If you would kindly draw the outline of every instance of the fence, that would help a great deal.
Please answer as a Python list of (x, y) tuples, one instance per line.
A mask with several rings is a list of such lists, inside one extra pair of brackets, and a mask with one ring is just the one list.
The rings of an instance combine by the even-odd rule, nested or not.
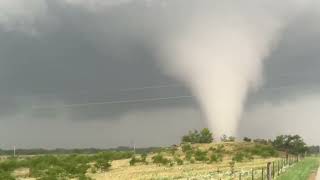
[(216, 172), (211, 173), (210, 178), (220, 180), (228, 179), (239, 180), (269, 180), (274, 179), (279, 176), (286, 171), (286, 170), (299, 161), (299, 157), (287, 157), (289, 158), (284, 158), (276, 160), (272, 162), (268, 162), (265, 166), (256, 167), (251, 169), (242, 170), (244, 169), (236, 169), (234, 166), (230, 165), (228, 170), (221, 171), (221, 169), (226, 169), (226, 167), (218, 167), (216, 171)]

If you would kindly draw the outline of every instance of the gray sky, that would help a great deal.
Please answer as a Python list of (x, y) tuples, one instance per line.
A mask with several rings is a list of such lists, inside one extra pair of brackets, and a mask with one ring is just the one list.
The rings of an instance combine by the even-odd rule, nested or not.
[[(155, 1), (94, 1), (58, 0), (51, 1), (31, 0), (29, 5), (19, 0), (6, 0), (0, 3), (0, 148), (10, 148), (15, 145), (22, 148), (49, 148), (64, 147), (68, 148), (95, 147), (103, 148), (129, 144), (134, 140), (138, 146), (148, 146), (169, 145), (179, 142), (181, 136), (190, 129), (206, 127), (206, 122), (196, 100), (191, 98), (164, 100), (140, 103), (107, 104), (64, 108), (64, 104), (80, 104), (110, 101), (119, 101), (192, 95), (187, 87), (166, 75), (157, 63), (157, 47), (155, 42), (174, 31), (179, 30), (192, 12), (192, 5), (187, 5), (180, 1), (171, 4), (163, 0)], [(269, 137), (285, 133), (300, 133), (310, 144), (320, 144), (320, 131), (316, 128), (320, 126), (320, 79), (320, 50), (320, 30), (319, 15), (311, 8), (301, 15), (288, 26), (265, 66), (265, 84), (259, 91), (250, 94), (246, 109), (239, 130), (240, 136)], [(133, 89), (143, 87), (169, 85), (180, 84), (176, 86), (156, 88)]]

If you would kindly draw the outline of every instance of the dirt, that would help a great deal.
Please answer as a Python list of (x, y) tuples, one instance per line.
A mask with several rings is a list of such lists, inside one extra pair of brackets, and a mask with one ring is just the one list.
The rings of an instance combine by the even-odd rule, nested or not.
[(309, 180), (320, 180), (320, 169), (319, 167), (318, 172), (314, 172), (310, 175)]

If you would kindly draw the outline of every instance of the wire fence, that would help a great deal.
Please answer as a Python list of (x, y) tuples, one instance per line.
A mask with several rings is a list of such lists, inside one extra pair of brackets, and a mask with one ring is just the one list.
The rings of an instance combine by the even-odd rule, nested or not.
[(219, 167), (214, 171), (200, 178), (205, 179), (209, 179), (226, 180), (224, 179), (233, 180), (270, 180), (275, 179), (285, 172), (291, 167), (302, 159), (304, 158), (302, 156), (301, 158), (292, 156), (292, 157), (278, 159), (273, 161), (269, 162), (262, 166), (251, 168), (237, 168), (233, 165), (230, 162), (230, 166)]

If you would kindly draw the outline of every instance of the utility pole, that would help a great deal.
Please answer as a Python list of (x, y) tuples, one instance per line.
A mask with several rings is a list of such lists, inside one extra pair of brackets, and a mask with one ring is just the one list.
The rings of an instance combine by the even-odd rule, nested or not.
[(133, 146), (134, 154), (136, 154), (136, 146), (134, 140), (133, 142)]
[(13, 150), (13, 157), (17, 156), (16, 155), (16, 147), (14, 145)]
[(135, 141), (133, 140), (131, 140), (131, 143), (134, 154), (136, 154), (136, 148)]

